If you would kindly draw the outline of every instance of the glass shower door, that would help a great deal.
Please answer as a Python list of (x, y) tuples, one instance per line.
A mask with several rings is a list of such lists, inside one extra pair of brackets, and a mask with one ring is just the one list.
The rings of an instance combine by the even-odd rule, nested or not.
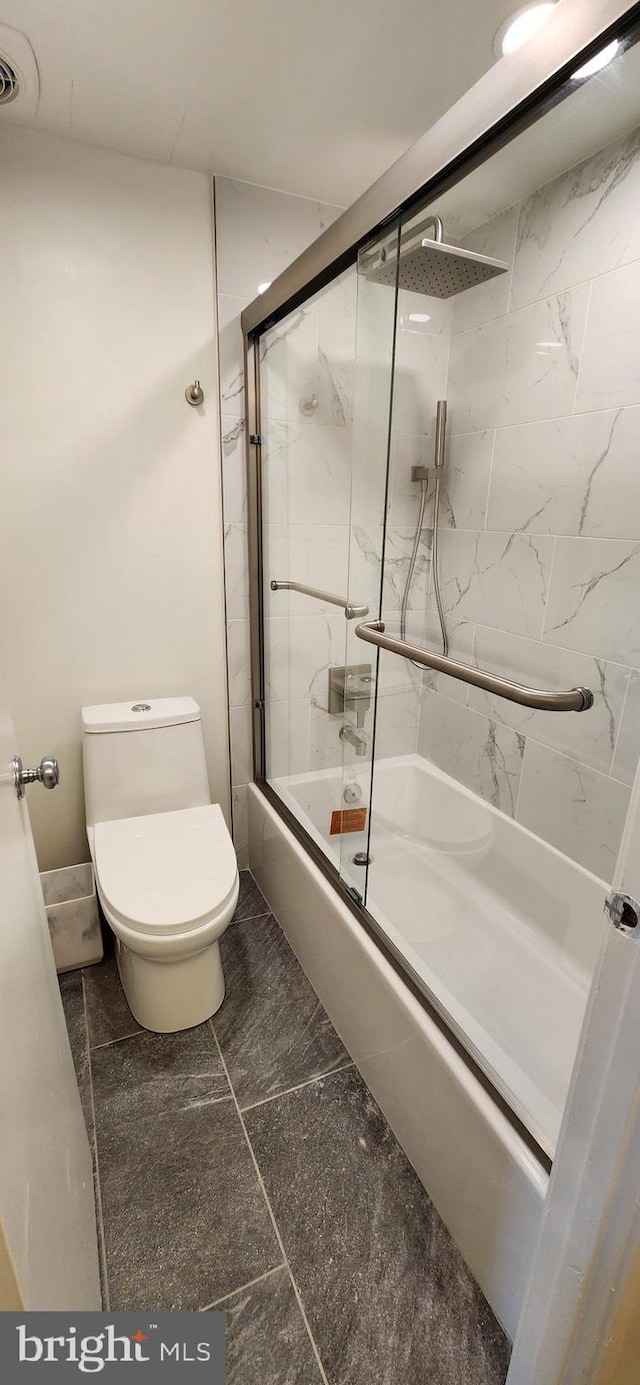
[(345, 700), (345, 709), (360, 731), (357, 744), (343, 758), (342, 796), (345, 809), (340, 838), (339, 868), (343, 882), (357, 900), (366, 905), (370, 851), (372, 770), (381, 721), (380, 698), (389, 689), (381, 687), (379, 651), (359, 638), (358, 629), (362, 622), (377, 622), (382, 609), (389, 472), (390, 423), (396, 336), (397, 287), (396, 283), (398, 234), (385, 237), (385, 255), (388, 283), (374, 283), (365, 272), (371, 247), (359, 254), (357, 268), (357, 305), (353, 427), (352, 436), (348, 589), (350, 603), (362, 613), (347, 624), (346, 659), (348, 686), (358, 694)]
[[(259, 342), (265, 758), (267, 783), (330, 867), (344, 874), (348, 886), (361, 898), (368, 826), (369, 786), (375, 704), (375, 657), (354, 635), (355, 624), (378, 613), (382, 563), (382, 542), (394, 328), (394, 295), (360, 287), (354, 267), (265, 333)], [(363, 522), (354, 527), (350, 521), (355, 503)], [(354, 471), (354, 455), (363, 461)]]
[[(378, 633), (404, 643), (404, 653), (380, 649), (365, 902), (370, 917), (432, 1005), (548, 1157), (553, 1157), (590, 987), (606, 928), (602, 905), (610, 885), (640, 748), (638, 608), (640, 576), (638, 507), (633, 502), (640, 393), (625, 351), (639, 333), (634, 198), (640, 172), (638, 128), (593, 151), (586, 87), (580, 102), (552, 112), (438, 200), (436, 222), (427, 206), (401, 228), (387, 496)], [(359, 508), (366, 510), (366, 464), (353, 452), (352, 552), (359, 557)], [(466, 664), (470, 674), (458, 679), (411, 659), (411, 648)], [(359, 267), (374, 289), (386, 276), (383, 237)], [(629, 65), (629, 110), (637, 107), (637, 48), (618, 60)], [(439, 400), (447, 404), (446, 445), (435, 446)], [(562, 162), (563, 142), (583, 158), (569, 167)], [(626, 83), (613, 62), (608, 79), (620, 93)], [(533, 691), (533, 696), (512, 696), (508, 683)], [(602, 88), (592, 98), (604, 109)]]

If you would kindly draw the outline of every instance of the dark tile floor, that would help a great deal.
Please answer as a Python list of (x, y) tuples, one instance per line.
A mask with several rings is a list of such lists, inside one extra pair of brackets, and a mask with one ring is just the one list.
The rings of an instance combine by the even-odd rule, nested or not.
[(228, 994), (213, 1022), (175, 1035), (160, 1036), (140, 1030), (127, 1007), (112, 956), (98, 966), (62, 977), (60, 983), (82, 1102), (94, 1154), (105, 1305), (115, 1309), (223, 1308), (227, 1313), (227, 1385), (465, 1385), (503, 1385), (508, 1365), (508, 1342), (342, 1044), (248, 872), (242, 872), (238, 912), (221, 942)]

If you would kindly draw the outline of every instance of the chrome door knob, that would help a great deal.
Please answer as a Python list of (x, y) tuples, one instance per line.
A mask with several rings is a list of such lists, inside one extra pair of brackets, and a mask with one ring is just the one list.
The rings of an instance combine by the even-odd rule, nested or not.
[(58, 785), (60, 776), (58, 762), (54, 757), (44, 757), (37, 768), (25, 769), (20, 756), (15, 756), (12, 762), (15, 788), (18, 798), (24, 798), (25, 785), (35, 782), (40, 782), (46, 789), (53, 789)]

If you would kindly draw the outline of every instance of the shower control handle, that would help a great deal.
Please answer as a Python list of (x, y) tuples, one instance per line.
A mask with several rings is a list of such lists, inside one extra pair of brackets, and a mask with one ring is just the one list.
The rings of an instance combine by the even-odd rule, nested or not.
[(37, 768), (31, 768), (25, 769), (20, 756), (14, 756), (12, 762), (15, 789), (18, 799), (24, 798), (25, 785), (39, 781), (46, 789), (54, 789), (59, 783), (59, 768), (57, 760), (52, 757), (44, 757)]

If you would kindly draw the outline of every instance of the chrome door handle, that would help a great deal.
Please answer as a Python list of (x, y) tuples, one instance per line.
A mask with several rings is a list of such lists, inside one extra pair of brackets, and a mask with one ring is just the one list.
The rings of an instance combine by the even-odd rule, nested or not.
[(15, 789), (18, 799), (23, 798), (25, 793), (25, 785), (35, 782), (40, 782), (46, 789), (53, 789), (58, 785), (60, 777), (58, 762), (54, 757), (44, 757), (37, 768), (25, 769), (20, 756), (14, 756), (12, 762)]

